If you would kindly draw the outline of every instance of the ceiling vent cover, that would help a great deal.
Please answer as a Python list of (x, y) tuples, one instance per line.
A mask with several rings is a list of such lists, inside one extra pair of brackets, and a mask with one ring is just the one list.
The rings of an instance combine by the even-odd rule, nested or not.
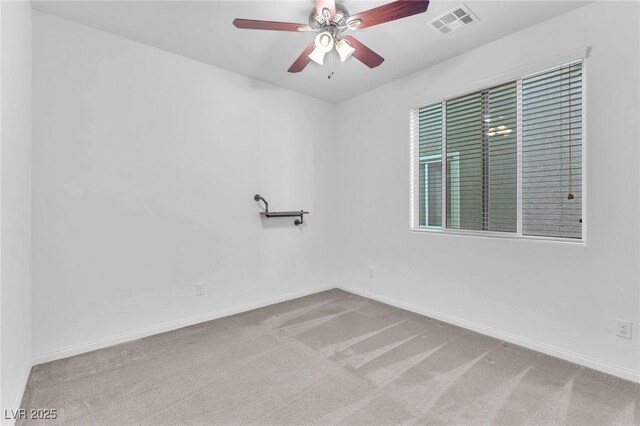
[(435, 19), (430, 22), (431, 27), (435, 30), (445, 35), (447, 35), (460, 29), (470, 25), (478, 20), (476, 16), (472, 14), (468, 7), (463, 4), (461, 4)]

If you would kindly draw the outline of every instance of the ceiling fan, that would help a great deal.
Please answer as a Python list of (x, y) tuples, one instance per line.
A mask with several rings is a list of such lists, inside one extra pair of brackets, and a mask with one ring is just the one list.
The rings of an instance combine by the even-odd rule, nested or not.
[(317, 32), (316, 39), (309, 44), (287, 71), (294, 73), (302, 71), (311, 60), (321, 65), (323, 64), (325, 55), (335, 48), (342, 62), (352, 55), (370, 68), (375, 68), (383, 62), (384, 58), (379, 55), (350, 35), (342, 35), (347, 30), (358, 30), (418, 14), (425, 12), (429, 4), (429, 0), (398, 0), (366, 11), (351, 15), (343, 5), (335, 3), (335, 0), (315, 0), (315, 6), (310, 13), (308, 24), (242, 19), (237, 18), (233, 22), (234, 26), (241, 29), (269, 30), (297, 32)]

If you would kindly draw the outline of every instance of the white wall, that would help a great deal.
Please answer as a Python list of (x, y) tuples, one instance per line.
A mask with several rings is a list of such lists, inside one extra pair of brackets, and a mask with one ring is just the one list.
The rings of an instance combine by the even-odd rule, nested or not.
[[(639, 6), (636, 2), (598, 2), (509, 36), (340, 104), (338, 110), (342, 138), (339, 144), (340, 216), (352, 219), (339, 230), (345, 245), (344, 262), (338, 266), (343, 286), (509, 340), (635, 380), (640, 379), (640, 282), (638, 261), (640, 257), (638, 143), (640, 109), (639, 60), (640, 55)], [(409, 108), (434, 100), (435, 95), (460, 90), (512, 70), (539, 63), (588, 45), (593, 46), (592, 56), (587, 62), (587, 244), (577, 244), (428, 234), (410, 231)], [(615, 337), (616, 318), (633, 320), (637, 328), (634, 341)], [(369, 265), (375, 267), (375, 278), (367, 277)]]
[[(331, 164), (332, 143), (316, 130), (318, 121), (331, 122), (335, 114), (333, 105), (140, 44), (34, 11), (34, 161), (33, 165), (34, 229), (34, 351), (36, 363), (161, 330), (207, 319), (234, 309), (331, 286), (324, 261), (328, 236), (329, 189), (324, 168)], [(261, 221), (253, 195), (258, 192), (268, 199), (272, 210), (309, 209), (304, 226), (294, 227), (292, 218)], [(206, 282), (206, 295), (196, 298), (194, 288), (197, 281)]]
[[(31, 366), (31, 100), (31, 3), (1, 1), (0, 6), (1, 73), (0, 156), (0, 227), (0, 313), (0, 378), (1, 386), (0, 408), (8, 410), (18, 408)], [(3, 425), (7, 422), (3, 415)]]

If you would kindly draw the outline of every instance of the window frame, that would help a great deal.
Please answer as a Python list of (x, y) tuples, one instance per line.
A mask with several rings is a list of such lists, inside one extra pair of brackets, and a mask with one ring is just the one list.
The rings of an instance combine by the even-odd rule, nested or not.
[[(430, 164), (438, 164), (442, 167), (442, 154), (435, 154), (433, 155), (424, 156), (419, 158), (419, 167), (424, 168), (425, 186), (427, 189), (425, 193), (426, 215), (427, 225), (420, 227), (418, 223), (418, 226), (422, 229), (440, 229), (442, 226), (429, 225), (429, 206), (428, 202), (429, 198), (429, 185), (428, 181), (429, 177), (428, 169)], [(440, 218), (442, 220), (442, 214)]]
[[(579, 55), (567, 56), (539, 67), (531, 67), (520, 72), (513, 72), (495, 78), (470, 85), (462, 89), (410, 108), (410, 214), (410, 230), (416, 233), (450, 235), (473, 237), (500, 238), (504, 239), (585, 245), (587, 241), (587, 202), (588, 194), (587, 171), (587, 159), (588, 143), (586, 120), (587, 112), (587, 59), (591, 50), (589, 46), (585, 52), (582, 48)], [(446, 227), (446, 198), (443, 194), (442, 210), (442, 227), (420, 227), (419, 220), (419, 203), (420, 189), (418, 175), (421, 162), (419, 151), (419, 138), (416, 130), (418, 121), (419, 108), (441, 103), (443, 124), (446, 122), (446, 103), (459, 97), (489, 89), (516, 81), (517, 87), (517, 196), (517, 227), (516, 232), (491, 231), (456, 229)], [(522, 125), (522, 80), (576, 62), (582, 62), (582, 112), (581, 116), (582, 138), (582, 206), (581, 238), (555, 237), (523, 235), (522, 231), (522, 148), (523, 144)], [(448, 154), (446, 148), (446, 126), (442, 128), (442, 152)], [(447, 167), (447, 162), (442, 162), (443, 179), (446, 179)]]

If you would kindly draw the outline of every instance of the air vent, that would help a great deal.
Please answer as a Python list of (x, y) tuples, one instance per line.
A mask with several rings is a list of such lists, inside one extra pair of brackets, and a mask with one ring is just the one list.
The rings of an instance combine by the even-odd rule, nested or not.
[(434, 30), (438, 31), (442, 34), (447, 35), (460, 29), (470, 25), (478, 20), (475, 15), (472, 14), (468, 7), (462, 4), (443, 14), (436, 19), (432, 20), (430, 23)]

